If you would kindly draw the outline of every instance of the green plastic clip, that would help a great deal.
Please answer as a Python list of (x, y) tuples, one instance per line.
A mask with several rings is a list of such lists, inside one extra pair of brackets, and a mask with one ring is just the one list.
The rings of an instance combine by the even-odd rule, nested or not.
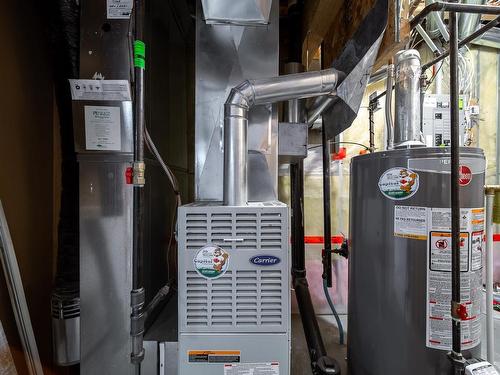
[(145, 69), (145, 63), (146, 53), (145, 55), (146, 46), (144, 42), (140, 40), (135, 40), (134, 43), (134, 66), (138, 68)]

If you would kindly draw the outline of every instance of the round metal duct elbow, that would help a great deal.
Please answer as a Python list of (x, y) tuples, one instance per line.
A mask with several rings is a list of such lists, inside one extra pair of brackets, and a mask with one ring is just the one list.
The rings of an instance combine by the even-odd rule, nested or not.
[(232, 89), (225, 103), (224, 114), (224, 205), (240, 206), (248, 204), (247, 191), (247, 136), (248, 112), (253, 105), (268, 104), (288, 100), (312, 97), (334, 93), (338, 82), (339, 72), (334, 69), (326, 69), (326, 70), (302, 73), (257, 80), (247, 80)]

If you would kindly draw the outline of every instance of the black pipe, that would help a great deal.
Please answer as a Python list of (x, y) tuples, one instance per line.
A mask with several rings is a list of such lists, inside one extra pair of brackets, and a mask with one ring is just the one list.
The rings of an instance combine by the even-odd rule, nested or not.
[(374, 110), (375, 112), (374, 106), (376, 105), (377, 101), (374, 102), (374, 103), (370, 100), (369, 106), (368, 111), (369, 109), (369, 148), (370, 152), (374, 152), (375, 148), (374, 143)]
[(332, 260), (331, 253), (332, 255), (331, 238), (331, 219), (330, 196), (331, 191), (330, 186), (330, 160), (331, 156), (330, 151), (330, 144), (327, 137), (325, 123), (323, 121), (322, 134), (322, 153), (323, 161), (322, 159), (323, 169), (323, 213), (324, 235), (324, 242), (323, 257), (322, 261), (323, 265), (323, 278), (326, 282), (328, 288), (332, 287)]
[[(304, 166), (302, 160), (296, 163), (290, 164), (290, 177), (291, 233), (292, 281), (308, 348), (313, 374), (323, 375), (337, 375), (341, 373), (339, 364), (333, 359), (327, 356), (325, 347), (310, 294), (306, 277), (304, 231)], [(287, 61), (295, 65), (292, 69), (297, 68), (296, 63), (302, 60), (301, 25), (303, 10), (303, 1), (299, 0), (289, 7), (287, 21), (289, 38), (288, 57)], [(289, 122), (303, 122), (300, 101), (297, 105), (296, 112), (286, 111), (287, 116), (285, 120)]]
[(315, 313), (308, 286), (307, 279), (304, 277), (294, 279), (294, 288), (305, 336), (311, 361), (311, 367), (314, 374), (333, 374), (337, 375), (341, 374), (340, 366), (335, 360), (327, 356), (326, 349), (321, 336), (321, 333)]
[(461, 296), (460, 273), (460, 227), (459, 166), (460, 162), (459, 145), (459, 90), (458, 67), (458, 56), (459, 52), (458, 41), (458, 24), (456, 12), (450, 12), (449, 18), (450, 22), (450, 106), (451, 132), (451, 221), (452, 243), (452, 260), (451, 264), (452, 272), (452, 299), (451, 304), (452, 326), (452, 350), (450, 354), (455, 374), (461, 374), (463, 369), (463, 362), (461, 352), (461, 321), (457, 313), (457, 309), (460, 304)]
[[(458, 43), (458, 47), (460, 48), (473, 41), (486, 32), (496, 26), (500, 23), (500, 15), (498, 17), (492, 20)], [(449, 56), (450, 51), (448, 50), (437, 57), (433, 60), (423, 65), (422, 66), (422, 72)]]
[(145, 171), (144, 156), (145, 94), (144, 86), (145, 76), (145, 45), (143, 41), (144, 33), (145, 0), (135, 0), (134, 7), (135, 34), (134, 47), (134, 153), (133, 176), (133, 239), (132, 272), (131, 311), (131, 332), (132, 344), (131, 361), (135, 366), (136, 375), (141, 373), (140, 365), (144, 357), (143, 341), (145, 316), (144, 312), (145, 292), (143, 284), (144, 260), (143, 248), (144, 244), (144, 186), (145, 182), (144, 175)]
[(451, 2), (435, 2), (425, 7), (418, 15), (416, 15), (410, 22), (410, 28), (413, 29), (419, 24), (432, 12), (448, 11), (448, 12), (452, 13), (456, 12), (461, 13), (486, 14), (500, 14), (500, 7), (494, 6), (471, 4), (466, 4)]
[(337, 362), (327, 355), (319, 326), (310, 294), (306, 277), (305, 258), (304, 227), (304, 172), (303, 161), (298, 162), (290, 165), (291, 203), (291, 233), (292, 277), (295, 294), (310, 357), (312, 370), (314, 374), (340, 374), (340, 368)]
[(292, 274), (294, 278), (305, 278), (306, 274), (305, 267), (305, 256), (304, 233), (303, 203), (304, 195), (304, 180), (303, 176), (304, 172), (302, 161), (290, 165), (291, 202), (291, 227), (292, 231), (291, 235), (292, 249)]

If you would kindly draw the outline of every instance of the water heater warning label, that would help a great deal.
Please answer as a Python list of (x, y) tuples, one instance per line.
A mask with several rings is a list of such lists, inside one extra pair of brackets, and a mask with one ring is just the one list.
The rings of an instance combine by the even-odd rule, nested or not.
[(269, 363), (252, 363), (230, 364), (224, 364), (224, 375), (279, 375), (279, 362), (271, 362)]
[[(428, 235), (427, 240), (427, 300), (426, 335), (427, 347), (445, 350), (450, 350), (452, 345), (451, 292), (451, 210), (442, 208), (427, 208)], [(480, 343), (481, 325), (480, 317), (481, 297), (481, 283), (482, 253), (484, 234), (484, 208), (476, 208), (474, 209), (461, 209), (460, 253), (461, 257), (460, 269), (461, 273), (461, 304), (466, 305), (467, 317), (462, 322), (462, 349), (471, 349)]]
[(394, 215), (394, 236), (399, 237), (421, 240), (427, 240), (427, 207), (407, 206), (396, 205)]

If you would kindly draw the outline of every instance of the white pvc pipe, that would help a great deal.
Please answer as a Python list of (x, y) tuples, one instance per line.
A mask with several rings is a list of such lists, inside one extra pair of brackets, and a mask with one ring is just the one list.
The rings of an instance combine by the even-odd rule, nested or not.
[(494, 336), (493, 313), (493, 244), (493, 233), (494, 229), (493, 218), (493, 211), (494, 191), (487, 191), (486, 194), (486, 241), (485, 267), (486, 271), (486, 328), (487, 350), (487, 361), (494, 364)]

